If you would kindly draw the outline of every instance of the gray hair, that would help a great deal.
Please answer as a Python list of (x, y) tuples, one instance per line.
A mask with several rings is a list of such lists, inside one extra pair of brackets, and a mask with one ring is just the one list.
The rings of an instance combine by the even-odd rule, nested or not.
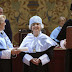
[(62, 16), (58, 19), (58, 23), (59, 22), (63, 20), (66, 20), (66, 18)]

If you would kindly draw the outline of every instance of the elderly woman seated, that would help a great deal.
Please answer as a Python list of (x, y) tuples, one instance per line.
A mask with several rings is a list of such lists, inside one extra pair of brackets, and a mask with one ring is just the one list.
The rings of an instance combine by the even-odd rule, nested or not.
[(41, 29), (45, 27), (44, 26), (42, 23), (42, 19), (38, 16), (34, 16), (30, 18), (29, 23), (29, 29), (33, 30), (32, 31), (32, 33), (30, 33), (24, 38), (22, 44), (21, 42), (20, 48), (24, 47), (28, 47), (29, 49), (29, 51), (23, 52), (21, 53), (22, 59), (23, 57), (24, 68), (24, 72), (49, 72), (48, 69), (48, 62), (50, 62), (50, 60), (53, 55), (53, 48), (58, 44), (56, 42), (52, 40), (49, 36), (46, 35), (41, 32)]
[(20, 51), (15, 49), (14, 47), (13, 49), (13, 46), (10, 40), (4, 31), (3, 31), (5, 28), (6, 23), (5, 22), (6, 16), (4, 15), (0, 15), (0, 72), (12, 72), (12, 70), (11, 66), (12, 68), (11, 64), (12, 66), (11, 60), (11, 56), (15, 56), (15, 55), (20, 53)]

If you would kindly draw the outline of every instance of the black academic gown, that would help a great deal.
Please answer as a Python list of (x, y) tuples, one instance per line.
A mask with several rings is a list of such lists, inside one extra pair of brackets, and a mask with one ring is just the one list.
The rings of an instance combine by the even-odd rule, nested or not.
[[(0, 59), (0, 72), (12, 72), (12, 59)], [(1, 49), (0, 49), (1, 52), (3, 50)]]
[[(66, 49), (66, 53), (65, 62), (65, 72), (72, 72), (72, 67), (71, 69), (72, 65), (72, 49)], [(66, 39), (66, 30), (67, 26), (72, 26), (72, 19), (69, 19), (63, 26), (57, 38), (57, 39), (61, 41), (62, 40)]]
[[(22, 72), (49, 72), (48, 63), (42, 66), (41, 62), (38, 66), (31, 63), (30, 62), (30, 66), (29, 66), (25, 64), (24, 65), (24, 71)], [(30, 54), (32, 57), (37, 58), (38, 58), (44, 54), (47, 54), (51, 60), (53, 56), (53, 48), (55, 47), (52, 47), (47, 50), (42, 52), (31, 53), (27, 53)], [(25, 53), (23, 52), (21, 53), (20, 54), (22, 58), (23, 58), (23, 57)]]

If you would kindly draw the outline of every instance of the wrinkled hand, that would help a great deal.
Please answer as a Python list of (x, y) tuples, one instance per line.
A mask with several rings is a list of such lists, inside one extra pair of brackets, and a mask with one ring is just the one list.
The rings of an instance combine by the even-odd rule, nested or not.
[(17, 48), (15, 48), (11, 50), (11, 54), (14, 54), (12, 55), (17, 54), (18, 54), (22, 51), (15, 49)]
[(36, 61), (38, 65), (39, 65), (39, 64), (41, 61), (42, 60), (38, 59)]
[(36, 65), (36, 62), (37, 58), (33, 58), (32, 60), (31, 58), (31, 62)]
[(31, 58), (31, 62), (36, 65), (39, 65), (40, 61), (41, 63), (40, 59), (34, 58), (32, 60)]

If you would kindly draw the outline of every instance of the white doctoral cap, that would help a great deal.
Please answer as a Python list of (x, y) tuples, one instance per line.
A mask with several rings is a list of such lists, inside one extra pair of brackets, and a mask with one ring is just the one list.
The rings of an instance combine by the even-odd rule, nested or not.
[(41, 24), (41, 28), (44, 28), (44, 25), (42, 23), (42, 19), (38, 16), (34, 16), (30, 18), (29, 23), (29, 29), (31, 29), (31, 25), (34, 23), (40, 23)]

